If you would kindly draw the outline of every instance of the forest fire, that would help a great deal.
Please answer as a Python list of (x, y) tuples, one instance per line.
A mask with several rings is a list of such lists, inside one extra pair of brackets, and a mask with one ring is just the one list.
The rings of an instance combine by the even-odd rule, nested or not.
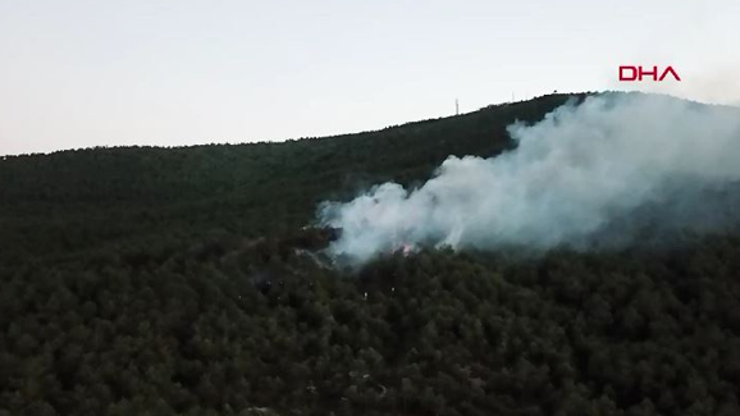
[(412, 244), (408, 243), (404, 243), (403, 245), (402, 243), (401, 250), (402, 254), (406, 257), (413, 253), (415, 246)]

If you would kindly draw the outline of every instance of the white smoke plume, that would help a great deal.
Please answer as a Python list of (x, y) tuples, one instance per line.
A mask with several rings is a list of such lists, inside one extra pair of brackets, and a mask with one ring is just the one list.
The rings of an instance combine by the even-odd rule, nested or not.
[(359, 264), (381, 253), (423, 245), (487, 248), (506, 246), (524, 246), (539, 250), (561, 245), (585, 247), (593, 237), (615, 228), (622, 234), (630, 227), (614, 227), (614, 221), (662, 200), (674, 208), (671, 213), (658, 213), (654, 218), (678, 227), (697, 220), (697, 207), (701, 206), (700, 190), (731, 183), (740, 179), (740, 111), (731, 107), (709, 106), (657, 95), (609, 93), (590, 97), (579, 104), (571, 103), (558, 108), (535, 125), (513, 124), (507, 130), (518, 146), (513, 150), (492, 158), (450, 156), (424, 185), (415, 189), (406, 189), (397, 183), (383, 183), (347, 203), (327, 202), (319, 210), (319, 220), (324, 225), (341, 229), (340, 238), (329, 247), (330, 253)]

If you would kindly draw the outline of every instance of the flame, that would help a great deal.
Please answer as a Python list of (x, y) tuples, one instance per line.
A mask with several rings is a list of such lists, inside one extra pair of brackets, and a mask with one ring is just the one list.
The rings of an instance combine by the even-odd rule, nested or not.
[(409, 243), (404, 243), (402, 246), (402, 253), (405, 257), (406, 256), (410, 255), (413, 251), (414, 249), (414, 245)]

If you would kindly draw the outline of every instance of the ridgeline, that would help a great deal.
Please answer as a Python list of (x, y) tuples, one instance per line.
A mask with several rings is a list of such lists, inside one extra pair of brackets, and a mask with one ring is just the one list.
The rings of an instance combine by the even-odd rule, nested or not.
[(572, 96), (550, 95), (529, 101), (488, 107), (472, 113), (396, 126), (373, 132), (283, 142), (162, 149), (145, 147), (103, 148), (9, 157), (0, 160), (0, 415), (577, 415), (740, 415), (740, 236), (729, 234), (695, 237), (680, 248), (650, 252), (634, 249), (583, 254), (560, 248), (537, 258), (522, 258), (499, 252), (459, 252), (426, 249), (408, 256), (395, 252), (354, 271), (337, 268), (320, 251), (335, 237), (335, 231), (311, 227), (320, 201), (346, 200), (375, 183), (392, 180), (408, 186), (424, 182), (449, 155), (493, 156), (514, 146), (505, 130), (514, 121), (535, 122)]

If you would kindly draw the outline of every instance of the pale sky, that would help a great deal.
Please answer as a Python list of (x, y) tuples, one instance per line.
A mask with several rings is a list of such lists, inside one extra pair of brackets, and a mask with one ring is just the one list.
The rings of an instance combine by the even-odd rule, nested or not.
[(216, 142), (245, 142), (319, 136), (376, 129), (394, 124), (454, 114), (456, 97), (464, 113), (491, 104), (553, 92), (636, 88), (617, 81), (619, 64), (673, 66), (684, 80), (642, 85), (642, 89), (674, 94), (705, 101), (729, 103), (740, 102), (740, 0), (620, 0), (616, 1), (488, 0), (259, 1), (131, 0), (0, 0), (0, 155), (50, 151), (81, 147), (127, 145), (187, 145)]

